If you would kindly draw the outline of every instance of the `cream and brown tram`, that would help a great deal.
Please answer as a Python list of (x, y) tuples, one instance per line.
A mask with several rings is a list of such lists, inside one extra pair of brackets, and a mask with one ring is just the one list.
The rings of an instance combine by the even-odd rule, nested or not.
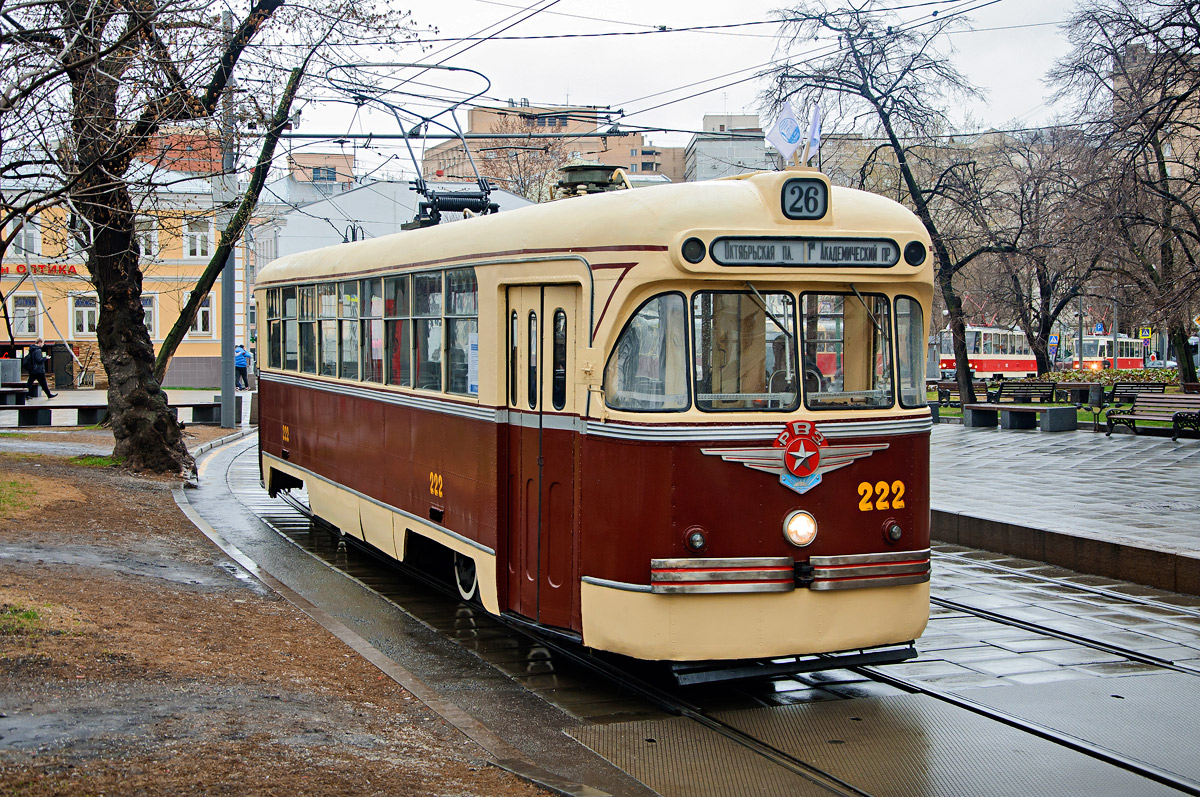
[(932, 266), (926, 231), (912, 213), (886, 198), (833, 186), (817, 171), (793, 169), (722, 180), (601, 193), (284, 257), (261, 270), (256, 289), (261, 325), (260, 436), (262, 477), (270, 492), (304, 485), (313, 514), (393, 558), (442, 553), (462, 594), (485, 608), (571, 637), (591, 648), (652, 660), (719, 661), (862, 651), (912, 642), (925, 628), (929, 603), (929, 414), (923, 387)]

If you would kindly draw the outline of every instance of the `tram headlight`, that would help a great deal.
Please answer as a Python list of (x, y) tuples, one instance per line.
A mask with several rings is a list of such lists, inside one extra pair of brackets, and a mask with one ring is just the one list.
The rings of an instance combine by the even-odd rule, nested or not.
[(703, 551), (707, 545), (707, 539), (703, 529), (698, 526), (691, 526), (685, 532), (685, 543), (689, 549), (695, 552)]
[(798, 547), (805, 547), (813, 542), (817, 533), (817, 523), (812, 515), (802, 510), (795, 510), (788, 514), (783, 525), (784, 536), (790, 543)]
[(686, 261), (693, 264), (700, 263), (705, 257), (707, 253), (707, 248), (702, 240), (695, 237), (686, 239), (682, 246), (682, 255)]

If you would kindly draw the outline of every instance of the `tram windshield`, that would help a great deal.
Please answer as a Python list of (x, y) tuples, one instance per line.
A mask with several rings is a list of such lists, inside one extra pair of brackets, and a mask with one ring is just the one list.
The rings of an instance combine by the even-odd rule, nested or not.
[(769, 409), (789, 409), (797, 406), (795, 338), (795, 299), (786, 293), (703, 292), (693, 295), (693, 336), (695, 351), (696, 404), (699, 409), (713, 411)]
[(801, 296), (801, 334), (806, 406), (812, 409), (837, 408), (884, 408), (892, 406), (894, 400), (890, 343), (890, 306), (886, 297), (874, 294), (858, 295), (806, 293)]

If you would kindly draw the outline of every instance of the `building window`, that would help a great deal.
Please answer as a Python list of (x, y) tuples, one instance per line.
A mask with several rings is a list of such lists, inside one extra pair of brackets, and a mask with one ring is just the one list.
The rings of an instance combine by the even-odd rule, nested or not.
[(655, 164), (652, 162), (641, 162), (641, 171), (646, 172), (651, 172), (655, 171)]
[(97, 326), (98, 310), (97, 299), (93, 296), (74, 296), (73, 301), (73, 311), (74, 331), (76, 335), (95, 335)]
[(198, 307), (190, 329), (190, 334), (207, 335), (212, 335), (212, 319), (211, 296), (205, 296)]
[(630, 152), (630, 157), (637, 157), (638, 153), (637, 149), (631, 149)]
[(71, 254), (85, 255), (91, 243), (91, 234), (89, 226), (82, 217), (75, 213), (71, 213), (68, 220), (68, 248)]
[(330, 166), (318, 166), (313, 168), (312, 175), (313, 182), (336, 182), (336, 167)]
[(6, 228), (6, 235), (12, 236), (10, 251), (19, 255), (27, 254), (33, 256), (41, 256), (41, 235), (38, 223), (40, 218), (36, 215), (28, 219), (11, 221)]
[(158, 256), (158, 226), (156, 217), (140, 216), (135, 219), (134, 226), (134, 236), (139, 248), (140, 257), (143, 261), (153, 259)]
[(141, 303), (144, 314), (144, 324), (151, 339), (156, 338), (155, 309), (155, 296), (141, 296)]
[(185, 226), (184, 255), (191, 258), (211, 256), (211, 223), (209, 217), (191, 217), (185, 220)]
[(38, 305), (36, 296), (17, 296), (13, 298), (11, 315), (14, 335), (34, 337), (38, 334)]

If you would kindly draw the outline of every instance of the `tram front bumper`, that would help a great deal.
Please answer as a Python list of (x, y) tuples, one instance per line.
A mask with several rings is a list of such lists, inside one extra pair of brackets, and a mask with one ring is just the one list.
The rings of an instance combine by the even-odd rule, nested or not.
[(797, 563), (790, 557), (691, 558), (655, 559), (651, 560), (651, 592), (657, 594), (713, 594), (789, 592), (798, 586), (820, 591), (897, 586), (927, 582), (930, 577), (930, 549), (924, 550), (831, 556), (813, 556), (806, 562)]

